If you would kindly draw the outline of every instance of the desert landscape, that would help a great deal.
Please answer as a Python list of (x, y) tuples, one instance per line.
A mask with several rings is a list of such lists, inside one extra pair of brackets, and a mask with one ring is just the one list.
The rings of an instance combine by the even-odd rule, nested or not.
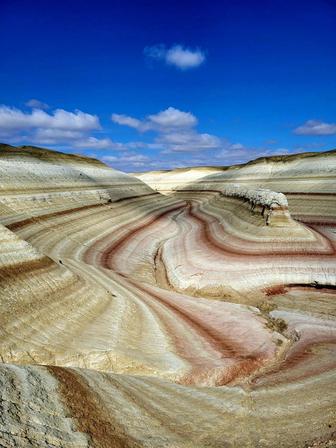
[(187, 448), (276, 447), (331, 447), (336, 445), (336, 150), (265, 157), (243, 164), (226, 167), (210, 166), (128, 174), (114, 169), (95, 159), (29, 146), (0, 145), (0, 153), (0, 398), (0, 446), (4, 448), (21, 447)]
[(0, 0), (0, 448), (336, 448), (336, 2), (328, 0), (222, 0), (204, 1), (106, 0), (84, 1)]

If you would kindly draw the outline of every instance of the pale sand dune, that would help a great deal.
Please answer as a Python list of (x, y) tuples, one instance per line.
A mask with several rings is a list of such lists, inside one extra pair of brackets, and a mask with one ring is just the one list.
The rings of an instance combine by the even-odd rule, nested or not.
[(26, 147), (0, 146), (0, 395), (1, 399), (0, 446), (8, 447), (275, 447), (332, 446), (336, 431), (336, 200), (336, 152), (258, 161), (230, 169), (202, 168), (166, 173), (146, 173), (135, 178), (110, 168), (93, 159)]

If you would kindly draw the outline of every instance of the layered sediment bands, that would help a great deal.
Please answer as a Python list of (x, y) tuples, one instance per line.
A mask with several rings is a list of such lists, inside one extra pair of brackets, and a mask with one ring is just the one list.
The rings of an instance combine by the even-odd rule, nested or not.
[(252, 295), (259, 290), (278, 284), (294, 283), (300, 279), (300, 283), (311, 283), (315, 281), (324, 284), (335, 283), (335, 264), (333, 240), (320, 232), (295, 221), (285, 214), (281, 224), (265, 226), (265, 218), (260, 210), (251, 212), (250, 204), (241, 204), (241, 198), (226, 197), (216, 192), (190, 191), (179, 193), (179, 198), (184, 199), (187, 204), (183, 209), (177, 209), (173, 214), (161, 215), (159, 219), (145, 228), (141, 227), (129, 233), (118, 247), (105, 240), (99, 248), (104, 254), (104, 263), (109, 267), (141, 281), (145, 279), (153, 283), (159, 281), (162, 286), (195, 295), (202, 295), (220, 298), (230, 297), (242, 302), (241, 293)]
[(261, 189), (249, 188), (234, 184), (225, 186), (218, 189), (211, 189), (211, 187), (215, 188), (215, 185), (207, 185), (207, 189), (204, 189), (204, 185), (201, 184), (191, 185), (191, 190), (184, 190), (187, 192), (199, 191), (200, 192), (204, 191), (207, 193), (218, 193), (220, 196), (227, 197), (239, 200), (239, 205), (242, 209), (247, 204), (250, 210), (254, 214), (259, 214), (264, 220), (263, 225), (268, 225), (282, 227), (289, 226), (293, 226), (294, 223), (291, 219), (288, 209), (288, 202), (286, 197), (284, 194), (275, 192), (267, 189)]
[(1, 146), (0, 158), (0, 445), (6, 447), (238, 447), (288, 447), (331, 446), (335, 438), (336, 380), (336, 266), (335, 153), (329, 153), (263, 160), (238, 167), (223, 169), (200, 168), (169, 175), (171, 194), (162, 195), (138, 179), (107, 167), (96, 160), (34, 148)]
[(265, 188), (284, 193), (334, 193), (334, 178), (336, 166), (336, 149), (323, 153), (317, 152), (297, 154), (285, 156), (276, 156), (260, 158), (245, 164), (224, 167), (214, 166), (183, 168), (173, 170), (136, 173), (134, 175), (158, 191), (169, 192), (182, 188), (193, 183), (215, 181), (220, 185), (236, 183)]
[[(335, 393), (334, 377), (328, 372), (311, 381), (307, 379), (290, 385), (278, 385), (265, 389), (248, 390), (238, 387), (204, 388), (177, 385), (160, 379), (96, 372), (92, 370), (72, 369), (49, 367), (0, 365), (0, 375), (2, 399), (1, 403), (4, 409), (2, 428), (3, 434), (1, 442), (5, 447), (17, 446), (66, 447), (159, 447), (174, 446), (186, 448), (197, 447), (289, 447), (312, 446), (314, 441), (320, 442), (314, 446), (333, 446), (327, 442), (333, 438), (334, 411)], [(320, 395), (320, 389), (328, 390), (328, 394)]]

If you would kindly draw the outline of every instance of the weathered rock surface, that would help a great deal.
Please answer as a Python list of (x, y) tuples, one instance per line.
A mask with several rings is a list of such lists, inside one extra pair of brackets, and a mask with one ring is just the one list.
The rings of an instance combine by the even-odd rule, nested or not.
[(156, 190), (163, 192), (170, 192), (196, 182), (212, 180), (217, 181), (222, 185), (226, 183), (235, 183), (251, 185), (285, 193), (300, 192), (334, 192), (334, 178), (336, 166), (335, 156), (336, 150), (325, 152), (315, 152), (281, 156), (263, 157), (244, 164), (225, 167), (215, 166), (195, 167), (161, 171), (150, 171), (142, 173), (134, 173), (135, 176), (149, 185)]
[(333, 446), (336, 430), (336, 220), (335, 193), (336, 154), (332, 152), (261, 161), (212, 173), (211, 169), (189, 170), (188, 176), (170, 174), (169, 187), (148, 180), (153, 173), (140, 176), (156, 189), (175, 192), (162, 195), (140, 180), (107, 167), (96, 160), (28, 147), (18, 148), (2, 145), (0, 151), (0, 447), (288, 447)]

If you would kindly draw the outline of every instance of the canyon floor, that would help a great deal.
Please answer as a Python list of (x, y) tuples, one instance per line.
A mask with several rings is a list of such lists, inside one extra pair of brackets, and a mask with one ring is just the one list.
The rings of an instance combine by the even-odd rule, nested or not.
[(37, 148), (0, 145), (0, 447), (193, 448), (336, 447), (336, 151), (264, 158), (232, 167), (207, 167), (129, 174), (115, 170), (94, 159)]

